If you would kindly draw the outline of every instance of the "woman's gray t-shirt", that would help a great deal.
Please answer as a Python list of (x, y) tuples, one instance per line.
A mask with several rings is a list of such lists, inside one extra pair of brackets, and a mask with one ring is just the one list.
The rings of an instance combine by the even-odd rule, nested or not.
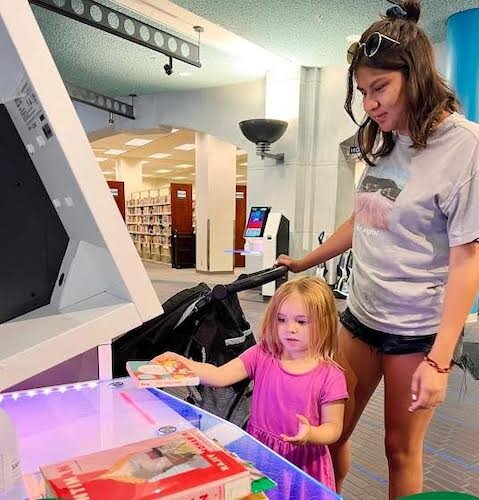
[(468, 121), (461, 115), (454, 113), (442, 122), (430, 137), (425, 149), (418, 151), (411, 148), (409, 137), (399, 135), (392, 153), (380, 159), (375, 166), (367, 168), (360, 181), (356, 192), (353, 243), (354, 263), (348, 305), (354, 316), (366, 326), (383, 332), (404, 335), (423, 335), (437, 333), (441, 315), (448, 268), (449, 248), (479, 240), (479, 124)]

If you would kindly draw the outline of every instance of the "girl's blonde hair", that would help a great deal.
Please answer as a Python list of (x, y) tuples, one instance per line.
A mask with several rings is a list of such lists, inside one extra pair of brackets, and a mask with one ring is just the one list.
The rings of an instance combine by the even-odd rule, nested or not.
[(303, 301), (311, 323), (311, 333), (309, 347), (311, 355), (325, 361), (333, 361), (337, 352), (337, 341), (338, 317), (333, 293), (325, 281), (319, 278), (311, 277), (304, 277), (288, 281), (278, 289), (270, 301), (265, 311), (260, 328), (260, 339), (263, 349), (274, 357), (279, 357), (283, 349), (278, 335), (278, 323), (277, 318), (281, 307), (285, 300), (294, 294), (299, 295)]

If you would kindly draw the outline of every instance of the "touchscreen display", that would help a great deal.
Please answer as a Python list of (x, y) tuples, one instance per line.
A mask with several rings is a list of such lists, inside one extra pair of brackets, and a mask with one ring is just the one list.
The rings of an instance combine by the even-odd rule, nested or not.
[(270, 211), (271, 207), (252, 207), (250, 213), (246, 227), (244, 235), (246, 237), (262, 237), (263, 235), (268, 215)]

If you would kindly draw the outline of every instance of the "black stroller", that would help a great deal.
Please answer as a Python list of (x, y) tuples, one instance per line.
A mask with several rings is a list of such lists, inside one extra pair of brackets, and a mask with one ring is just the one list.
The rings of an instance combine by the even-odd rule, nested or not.
[[(283, 266), (260, 271), (249, 275), (242, 275), (233, 283), (226, 285), (217, 285), (212, 289), (203, 283), (174, 295), (163, 304), (164, 313), (115, 340), (112, 345), (114, 377), (126, 376), (125, 362), (135, 359), (147, 360), (162, 352), (171, 351), (179, 353), (197, 361), (207, 362), (220, 366), (233, 359), (256, 343), (254, 337), (239, 303), (237, 292), (254, 288), (274, 280), (283, 281), (288, 269)], [(251, 390), (249, 386), (249, 380), (245, 380), (231, 387), (221, 388), (213, 388), (202, 386), (188, 389), (188, 401), (238, 425), (243, 428), (249, 416)]]

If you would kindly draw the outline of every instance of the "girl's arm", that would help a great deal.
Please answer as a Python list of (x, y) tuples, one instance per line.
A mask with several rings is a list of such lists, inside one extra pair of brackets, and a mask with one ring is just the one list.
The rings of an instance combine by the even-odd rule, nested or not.
[[(479, 243), (474, 242), (450, 248), (448, 280), (439, 330), (432, 348), (428, 355), (431, 360), (435, 361), (440, 368), (448, 368), (452, 359), (456, 345), (479, 286)], [(435, 407), (444, 400), (447, 386), (448, 376), (444, 373), (438, 373), (435, 368), (424, 362), (419, 365), (413, 376), (411, 388), (412, 394), (412, 403), (410, 407), (410, 411)]]
[(199, 377), (202, 384), (214, 387), (222, 387), (229, 386), (248, 377), (245, 367), (240, 358), (236, 358), (225, 364), (219, 367), (210, 364), (197, 362), (189, 359), (176, 353), (166, 352), (154, 358), (151, 362), (173, 359), (183, 362), (189, 368)]
[(321, 408), (321, 418), (322, 424), (318, 426), (311, 426), (307, 418), (301, 415), (297, 415), (300, 422), (299, 430), (296, 436), (291, 437), (283, 435), (281, 436), (284, 441), (299, 445), (309, 444), (324, 445), (329, 445), (334, 443), (340, 438), (343, 428), (345, 399), (324, 404)]

